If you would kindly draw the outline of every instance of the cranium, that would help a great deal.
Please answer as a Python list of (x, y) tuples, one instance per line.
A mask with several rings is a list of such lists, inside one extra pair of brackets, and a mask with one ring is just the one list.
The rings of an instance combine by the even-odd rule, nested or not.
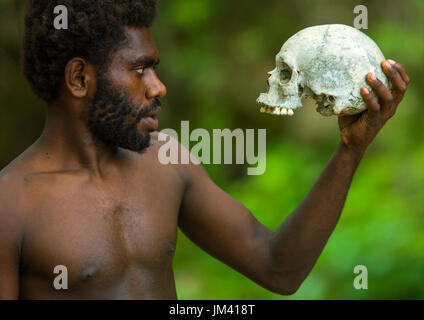
[(368, 108), (360, 94), (360, 87), (366, 86), (365, 77), (367, 73), (373, 72), (387, 87), (389, 83), (387, 78), (381, 69), (380, 64), (385, 58), (380, 50), (373, 40), (359, 30), (349, 26), (336, 24), (309, 27), (300, 31), (287, 40), (276, 57), (276, 68), (269, 72), (270, 76), (268, 80), (269, 92), (260, 94), (257, 103), (261, 105), (261, 112), (265, 112), (278, 115), (293, 115), (295, 109), (302, 107), (302, 98), (311, 97), (317, 102), (317, 111), (324, 116), (357, 114)]

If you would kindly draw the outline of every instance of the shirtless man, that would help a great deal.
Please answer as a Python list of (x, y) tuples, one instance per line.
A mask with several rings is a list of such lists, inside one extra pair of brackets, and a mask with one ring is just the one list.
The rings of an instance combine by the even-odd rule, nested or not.
[[(176, 299), (176, 293), (172, 265), (178, 226), (196, 244), (210, 254), (270, 291), (285, 295), (293, 294), (308, 275), (322, 251), (340, 216), (353, 175), (365, 150), (385, 123), (394, 113), (405, 92), (409, 79), (401, 65), (391, 61), (382, 61), (382, 68), (392, 82), (390, 91), (369, 73), (367, 79), (378, 99), (362, 87), (362, 95), (370, 109), (359, 115), (339, 118), (341, 142), (319, 179), (305, 199), (274, 233), (265, 227), (242, 205), (214, 184), (201, 165), (162, 165), (158, 160), (158, 148), (164, 143), (158, 140), (156, 118), (161, 109), (159, 101), (166, 93), (166, 88), (156, 75), (154, 67), (159, 61), (158, 52), (149, 30), (155, 14), (155, 0), (101, 1), (31, 1), (27, 12), (24, 46), (24, 71), (35, 93), (48, 103), (45, 127), (39, 139), (0, 173), (0, 299)], [(69, 17), (69, 30), (57, 30), (53, 28), (54, 7), (59, 4), (66, 5)], [(54, 268), (59, 265), (66, 266), (68, 273), (68, 290), (58, 290), (53, 286)]]

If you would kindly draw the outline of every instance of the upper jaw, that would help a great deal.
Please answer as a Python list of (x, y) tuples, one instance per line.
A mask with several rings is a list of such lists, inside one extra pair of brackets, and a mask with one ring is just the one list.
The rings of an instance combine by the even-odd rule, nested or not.
[(264, 104), (259, 104), (261, 105), (260, 112), (265, 113), (276, 115), (284, 115), (293, 116), (294, 114), (294, 113), (293, 109), (288, 109), (288, 108), (268, 106)]
[(271, 101), (266, 93), (262, 93), (259, 97), (256, 102), (261, 106), (260, 111), (264, 113), (267, 113), (275, 115), (286, 115), (291, 116), (294, 114), (294, 110), (302, 106), (299, 98), (299, 101), (291, 101), (290, 99), (284, 100), (286, 99), (281, 99), (277, 101)]

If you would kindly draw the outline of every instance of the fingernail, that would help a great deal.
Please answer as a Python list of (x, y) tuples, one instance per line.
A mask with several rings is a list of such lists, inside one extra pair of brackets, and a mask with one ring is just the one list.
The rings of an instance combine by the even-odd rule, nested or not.
[(375, 79), (376, 81), (376, 76), (372, 73), (371, 72), (369, 78), (374, 81)]
[(395, 65), (396, 63), (396, 62), (390, 59), (389, 59), (386, 61), (392, 65)]
[(365, 94), (369, 94), (369, 90), (365, 87), (363, 87), (363, 91)]
[(385, 64), (385, 67), (390, 69), (392, 66), (387, 60), (384, 64)]

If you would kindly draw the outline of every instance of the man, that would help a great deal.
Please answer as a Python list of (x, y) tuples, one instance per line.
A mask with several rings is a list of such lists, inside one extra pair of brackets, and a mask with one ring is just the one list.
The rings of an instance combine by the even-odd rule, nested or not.
[[(163, 142), (159, 141), (157, 133), (160, 100), (166, 93), (166, 89), (157, 76), (154, 68), (159, 62), (158, 51), (148, 30), (155, 16), (155, 0), (101, 1), (81, 0), (30, 1), (27, 14), (24, 47), (24, 71), (35, 93), (48, 103), (45, 129), (39, 139), (0, 173), (0, 299), (176, 299), (172, 263), (178, 226), (198, 246), (268, 290), (285, 295), (293, 294), (307, 276), (321, 253), (340, 216), (354, 172), (367, 147), (388, 119), (393, 116), (410, 80), (401, 65), (390, 60), (382, 62), (382, 68), (392, 82), (391, 91), (371, 74), (366, 77), (378, 100), (364, 87), (361, 92), (369, 108), (360, 115), (339, 118), (341, 142), (324, 171), (306, 198), (276, 231), (272, 232), (255, 219), (247, 209), (214, 184), (200, 165), (162, 165), (158, 160), (158, 151)], [(67, 30), (57, 30), (53, 27), (54, 7), (59, 4), (67, 7), (70, 23)], [(67, 289), (57, 288), (54, 278), (58, 269), (67, 271)]]

